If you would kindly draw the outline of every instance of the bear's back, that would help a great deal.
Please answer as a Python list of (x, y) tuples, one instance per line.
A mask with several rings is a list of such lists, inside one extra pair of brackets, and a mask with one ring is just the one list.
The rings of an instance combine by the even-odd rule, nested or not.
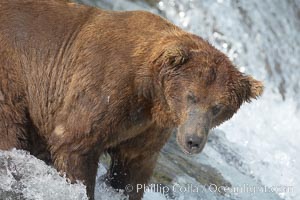
[(71, 3), (67, 1), (55, 0), (42, 0), (38, 1), (30, 0), (2, 0), (0, 3), (0, 39), (4, 40), (6, 44), (12, 47), (12, 48), (22, 50), (30, 48), (40, 50), (47, 48), (48, 49), (54, 49), (62, 43), (68, 35), (77, 31), (87, 20), (91, 14), (93, 9), (89, 7)]

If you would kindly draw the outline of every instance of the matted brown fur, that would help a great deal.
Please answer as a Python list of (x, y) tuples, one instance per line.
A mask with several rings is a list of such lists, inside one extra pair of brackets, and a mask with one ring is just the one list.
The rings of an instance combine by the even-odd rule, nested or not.
[[(87, 185), (87, 190), (90, 200), (94, 198), (94, 186), (99, 157), (103, 152), (108, 152), (112, 158), (112, 163), (107, 176), (107, 182), (117, 189), (123, 189), (128, 184), (136, 185), (147, 183), (153, 171), (158, 153), (169, 137), (174, 128), (178, 128), (178, 143), (186, 153), (199, 153), (204, 146), (209, 130), (231, 117), (238, 109), (242, 103), (258, 96), (262, 93), (262, 84), (254, 79), (239, 72), (231, 63), (226, 56), (199, 37), (184, 31), (158, 16), (144, 11), (118, 12), (106, 11), (61, 0), (1, 0), (0, 7), (0, 149), (8, 150), (12, 148), (25, 149), (40, 158), (54, 165), (60, 171), (65, 172), (72, 181), (81, 180)], [(134, 190), (129, 195), (131, 200), (141, 198), (144, 192)], [(196, 146), (188, 147), (188, 138), (193, 138), (199, 142)]]

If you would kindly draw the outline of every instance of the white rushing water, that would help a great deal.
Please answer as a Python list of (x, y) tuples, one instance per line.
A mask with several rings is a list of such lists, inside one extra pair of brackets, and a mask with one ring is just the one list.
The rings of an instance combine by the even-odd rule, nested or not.
[[(253, 0), (249, 1), (231, 0), (162, 0), (158, 2), (157, 7), (152, 7), (143, 2), (120, 0), (111, 1), (107, 0), (81, 0), (81, 2), (109, 9), (120, 10), (133, 10), (144, 9), (164, 16), (177, 25), (206, 39), (212, 44), (228, 55), (241, 71), (252, 75), (265, 83), (265, 92), (262, 97), (250, 104), (245, 104), (231, 120), (225, 123), (212, 133), (208, 144), (200, 155), (193, 158), (194, 162), (211, 166), (217, 170), (236, 189), (241, 189), (237, 191), (228, 190), (224, 196), (215, 192), (213, 185), (204, 186), (199, 184), (193, 177), (186, 175), (177, 176), (172, 184), (177, 188), (174, 194), (176, 200), (196, 200), (200, 199), (211, 200), (218, 199), (274, 200), (278, 199), (293, 200), (300, 200), (300, 155), (300, 115), (299, 110), (300, 106), (300, 60), (300, 1), (296, 0)], [(26, 199), (84, 199), (84, 186), (79, 184), (73, 185), (68, 184), (47, 166), (35, 159), (14, 150), (0, 155), (13, 158), (25, 159), (36, 172), (24, 181), (20, 191)], [(123, 199), (126, 197), (104, 186), (99, 177), (105, 173), (106, 169), (100, 164), (95, 198), (104, 200), (108, 199), (112, 200)], [(0, 191), (13, 191), (16, 186), (14, 173), (14, 168), (7, 167), (7, 173), (11, 179), (0, 176)], [(144, 200), (162, 200), (167, 199), (162, 194), (149, 191), (145, 193)], [(184, 190), (191, 184), (200, 190), (193, 192)], [(27, 165), (17, 162), (15, 168), (28, 169)], [(48, 191), (41, 194), (41, 190)], [(256, 191), (250, 190), (256, 187)], [(8, 167), (8, 163), (3, 163)], [(177, 190), (182, 187), (181, 191)]]
[(60, 199), (69, 200), (87, 200), (85, 187), (82, 183), (72, 184), (67, 182), (65, 178), (61, 177), (54, 168), (48, 166), (42, 161), (35, 158), (25, 151), (15, 150), (8, 152), (0, 151), (0, 200), (19, 200), (23, 199), (34, 200), (56, 200)]

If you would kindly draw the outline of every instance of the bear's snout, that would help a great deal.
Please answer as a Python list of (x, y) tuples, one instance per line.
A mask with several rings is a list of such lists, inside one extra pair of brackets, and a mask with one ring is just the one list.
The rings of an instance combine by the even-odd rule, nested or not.
[(204, 148), (205, 144), (206, 144), (211, 120), (208, 115), (204, 112), (198, 109), (191, 109), (188, 113), (187, 117), (182, 124), (179, 125), (177, 129), (177, 142), (179, 146), (180, 146), (184, 153), (189, 154), (197, 154), (201, 152)]
[(205, 145), (206, 141), (206, 136), (201, 136), (193, 135), (191, 136), (187, 136), (185, 139), (185, 150), (187, 150), (189, 154), (195, 154), (200, 153), (203, 149)]

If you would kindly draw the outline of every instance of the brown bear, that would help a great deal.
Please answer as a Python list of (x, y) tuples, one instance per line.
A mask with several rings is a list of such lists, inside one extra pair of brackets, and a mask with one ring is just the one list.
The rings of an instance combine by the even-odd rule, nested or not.
[(87, 192), (90, 199), (94, 198), (95, 177), (100, 155), (106, 152), (110, 154), (112, 161), (107, 177), (107, 182), (116, 189), (124, 189), (127, 184), (133, 185), (133, 191), (128, 193), (131, 200), (142, 199), (143, 191), (137, 191), (136, 184), (146, 184), (152, 173), (159, 152), (170, 136), (173, 130), (177, 130), (177, 141), (183, 151), (189, 154), (199, 153), (204, 147), (210, 129), (229, 119), (238, 110), (242, 103), (262, 94), (263, 87), (262, 83), (239, 72), (225, 55), (198, 36), (186, 32), (157, 15), (142, 11), (131, 11), (125, 12), (107, 11), (62, 0), (1, 0), (0, 7), (0, 149), (5, 150), (15, 148), (28, 150), (34, 155), (54, 165), (58, 171), (65, 172), (71, 181), (80, 180), (87, 186)]

